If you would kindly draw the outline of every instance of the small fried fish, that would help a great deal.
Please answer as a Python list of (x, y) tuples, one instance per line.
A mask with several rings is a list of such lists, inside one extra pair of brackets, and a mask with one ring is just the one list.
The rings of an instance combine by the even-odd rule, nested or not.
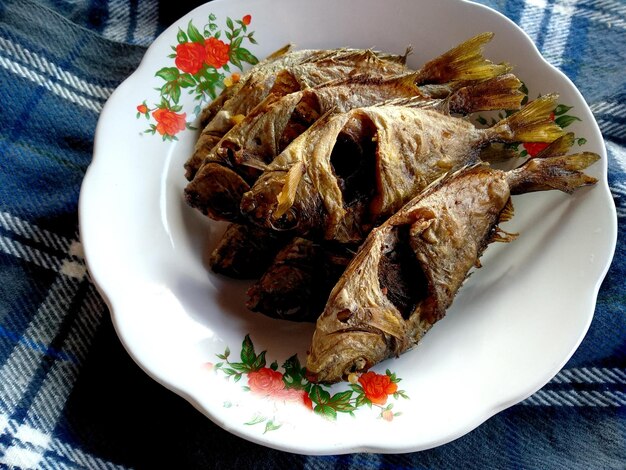
[(289, 145), (271, 164), (241, 200), (241, 212), (258, 225), (305, 235), (317, 232), (326, 239), (343, 243), (360, 242), (370, 230), (390, 216), (433, 181), (454, 167), (478, 162), (481, 149), (493, 142), (551, 142), (564, 133), (549, 117), (556, 105), (556, 95), (546, 95), (528, 104), (520, 110), (487, 129), (476, 128), (469, 120), (417, 106), (385, 105), (360, 108), (321, 119)]
[(562, 152), (571, 146), (573, 135), (566, 135), (548, 147), (544, 153), (509, 172), (494, 169), (484, 164), (465, 167), (436, 181), (370, 234), (331, 293), (326, 308), (318, 320), (307, 360), (308, 379), (315, 382), (336, 382), (350, 374), (363, 372), (384, 359), (398, 355), (413, 347), (434, 324), (441, 319), (473, 266), (480, 266), (479, 258), (491, 241), (508, 242), (517, 236), (502, 231), (497, 224), (512, 217), (511, 194), (557, 189), (569, 193), (582, 186), (594, 184), (597, 180), (581, 172), (600, 157), (588, 152), (563, 157)]
[(185, 195), (189, 204), (213, 218), (230, 220), (233, 215), (237, 218), (242, 193), (238, 196), (231, 188), (247, 191), (245, 183), (253, 183), (259, 175), (278, 154), (322, 116), (329, 112), (338, 113), (365, 106), (401, 99), (409, 100), (413, 106), (421, 105), (444, 112), (463, 114), (496, 109), (518, 109), (524, 95), (519, 90), (521, 83), (513, 74), (505, 74), (479, 83), (453, 82), (436, 87), (420, 87), (414, 82), (421, 73), (416, 72), (390, 78), (384, 78), (362, 75), (289, 94), (283, 97), (271, 95), (239, 124), (232, 128), (210, 151), (201, 168), (185, 190)]
[(366, 70), (384, 75), (394, 75), (405, 71), (406, 54), (402, 56), (376, 52), (371, 50), (344, 49), (330, 50), (304, 50), (277, 52), (268, 59), (249, 70), (235, 86), (227, 88), (201, 115), (201, 121), (206, 122), (192, 154), (185, 164), (187, 179), (191, 180), (201, 165), (206, 155), (222, 136), (270, 94), (283, 95), (358, 72)]

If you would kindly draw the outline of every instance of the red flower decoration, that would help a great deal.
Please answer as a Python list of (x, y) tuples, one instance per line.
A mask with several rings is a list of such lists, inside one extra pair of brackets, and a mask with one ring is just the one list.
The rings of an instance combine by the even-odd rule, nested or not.
[(138, 108), (136, 108), (139, 113), (144, 114), (148, 112), (148, 109), (146, 105), (145, 104), (141, 104), (136, 107)]
[(279, 372), (275, 371), (270, 368), (265, 367), (255, 371), (248, 373), (248, 384), (250, 391), (262, 395), (275, 397), (280, 394), (285, 387), (283, 380), (283, 375)]
[(179, 114), (165, 108), (159, 108), (152, 113), (152, 117), (157, 121), (156, 130), (160, 135), (166, 135), (173, 136), (180, 131), (184, 130), (186, 127), (186, 113)]
[(384, 405), (387, 401), (388, 396), (396, 392), (398, 388), (396, 383), (392, 382), (390, 377), (386, 375), (381, 375), (370, 371), (360, 376), (358, 380), (362, 387), (366, 396), (373, 404)]
[(242, 19), (242, 23), (247, 26), (251, 23), (251, 15), (247, 14), (249, 15), (245, 15)]
[[(285, 401), (294, 402), (298, 402), (302, 403), (306, 407), (311, 410), (313, 409), (313, 405), (312, 401), (306, 391), (297, 389), (289, 388), (285, 388), (277, 391), (272, 394), (272, 398), (281, 399)], [(282, 375), (281, 380), (282, 382)]]
[(203, 45), (195, 42), (187, 42), (176, 45), (176, 53), (175, 64), (177, 68), (186, 73), (196, 74), (203, 66), (205, 55), (205, 49)]
[(218, 69), (229, 62), (229, 45), (220, 40), (213, 37), (206, 39), (204, 45), (204, 49), (205, 55), (204, 59), (205, 63)]

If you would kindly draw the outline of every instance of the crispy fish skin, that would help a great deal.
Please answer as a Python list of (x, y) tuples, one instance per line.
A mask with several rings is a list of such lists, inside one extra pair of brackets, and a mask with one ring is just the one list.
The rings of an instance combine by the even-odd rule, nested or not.
[(209, 265), (213, 272), (237, 279), (258, 279), (271, 265), (274, 257), (282, 247), (286, 240), (282, 234), (249, 225), (233, 224), (229, 225), (211, 253), (209, 260)]
[[(294, 51), (280, 55), (278, 59), (268, 59), (250, 70), (240, 82), (226, 91), (213, 103), (208, 106), (209, 111), (203, 113), (203, 130), (197, 143), (194, 152), (185, 165), (187, 180), (192, 179), (217, 141), (236, 124), (233, 118), (246, 116), (269, 95), (284, 95), (356, 74), (365, 73), (371, 76), (392, 76), (409, 71), (405, 66), (409, 48), (403, 56), (379, 53), (369, 50), (340, 49), (324, 51)], [(482, 33), (462, 43), (427, 63), (414, 74), (415, 84), (432, 84), (432, 89), (424, 88), (424, 92), (434, 97), (440, 97), (436, 93), (450, 93), (436, 85), (454, 82), (480, 81), (506, 73), (511, 68), (506, 64), (494, 64), (483, 57), (482, 52), (483, 46), (493, 38), (493, 33)]]
[(296, 237), (282, 248), (263, 275), (248, 291), (248, 300), (245, 305), (251, 310), (275, 318), (301, 322), (315, 322), (323, 309), (331, 289), (344, 271), (354, 253), (348, 247), (330, 246), (300, 237)]
[(235, 125), (239, 118), (248, 114), (271, 93), (283, 95), (362, 71), (367, 70), (371, 73), (379, 73), (385, 75), (393, 75), (405, 71), (406, 54), (402, 56), (380, 53), (370, 50), (343, 49), (329, 50), (303, 50), (287, 52), (255, 66), (234, 86), (226, 90), (216, 101), (216, 105), (209, 105), (208, 110), (202, 114), (201, 121), (206, 121), (192, 154), (185, 164), (187, 180), (191, 180), (201, 166), (207, 154), (218, 140)]
[[(320, 116), (330, 112), (342, 112), (359, 107), (389, 101), (425, 107), (447, 113), (451, 112), (463, 114), (494, 109), (518, 109), (524, 95), (519, 91), (521, 83), (513, 74), (506, 74), (475, 84), (467, 85), (463, 82), (454, 82), (440, 86), (433, 92), (432, 87), (425, 91), (415, 84), (415, 73), (389, 78), (379, 78), (363, 75), (279, 97), (271, 95), (239, 124), (232, 128), (210, 151), (203, 166), (185, 189), (186, 198), (191, 205), (214, 219), (239, 220), (239, 207), (242, 193), (230, 193), (233, 197), (229, 206), (224, 206), (222, 197), (214, 197), (210, 190), (220, 195), (224, 189), (235, 187), (242, 177), (249, 183), (254, 182), (258, 176), (284, 148), (313, 124)], [(229, 174), (233, 181), (228, 185), (225, 180)], [(430, 93), (435, 93), (439, 98), (434, 98)], [(236, 219), (230, 217), (235, 213)], [(241, 187), (243, 192), (248, 188)]]
[(326, 308), (318, 320), (307, 360), (308, 379), (319, 382), (337, 382), (351, 373), (363, 372), (384, 359), (398, 355), (413, 347), (434, 324), (441, 319), (473, 266), (480, 266), (479, 258), (491, 241), (510, 241), (517, 236), (500, 230), (497, 224), (512, 217), (511, 194), (552, 189), (570, 192), (579, 187), (593, 184), (597, 181), (581, 172), (599, 158), (595, 153), (585, 153), (566, 156), (559, 155), (558, 147), (572, 136), (566, 135), (542, 155), (509, 172), (494, 169), (484, 164), (465, 167), (436, 181), (370, 234), (331, 293)]
[(324, 239), (346, 243), (361, 241), (373, 226), (388, 217), (433, 181), (454, 167), (476, 162), (481, 149), (492, 142), (537, 141), (551, 142), (563, 134), (562, 129), (548, 118), (556, 105), (556, 95), (547, 95), (530, 103), (520, 110), (490, 128), (480, 129), (465, 119), (418, 107), (383, 105), (356, 109), (321, 119), (289, 145), (273, 162), (242, 199), (240, 211), (255, 223), (270, 228), (290, 229), (305, 235), (322, 227)]

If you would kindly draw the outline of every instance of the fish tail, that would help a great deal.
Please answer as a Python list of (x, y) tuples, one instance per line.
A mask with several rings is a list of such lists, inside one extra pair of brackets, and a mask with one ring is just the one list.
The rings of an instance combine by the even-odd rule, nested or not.
[(490, 32), (484, 32), (464, 42), (438, 57), (425, 64), (419, 72), (419, 84), (434, 83), (443, 83), (454, 81), (485, 80), (509, 72), (511, 68), (508, 64), (495, 64), (484, 58), (482, 52), (483, 46), (493, 38), (494, 34)]
[(519, 111), (502, 120), (492, 127), (486, 130), (486, 134), (489, 141), (512, 142), (552, 142), (564, 134), (562, 128), (555, 123), (551, 117), (552, 113), (556, 107), (558, 95), (554, 94), (547, 94), (529, 103)]
[(530, 192), (556, 189), (571, 194), (576, 188), (595, 184), (597, 179), (582, 172), (601, 158), (598, 154), (590, 152), (584, 152), (568, 155), (560, 154), (567, 144), (565, 141), (569, 140), (569, 135), (565, 135), (550, 146), (535, 158), (530, 159), (521, 166), (507, 173), (507, 178), (512, 194), (521, 194)]
[(450, 96), (447, 100), (450, 111), (454, 113), (467, 114), (473, 113), (478, 111), (497, 110), (507, 110), (520, 109), (522, 101), (525, 95), (520, 90), (522, 83), (514, 74), (505, 74), (473, 85), (469, 85), (459, 89)]

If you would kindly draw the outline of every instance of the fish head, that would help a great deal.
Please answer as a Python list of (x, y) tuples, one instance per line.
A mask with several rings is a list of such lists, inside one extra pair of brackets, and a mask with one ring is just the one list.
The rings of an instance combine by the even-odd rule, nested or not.
[(241, 200), (240, 209), (244, 217), (254, 224), (276, 230), (289, 230), (296, 227), (298, 218), (295, 208), (291, 208), (278, 219), (274, 215), (278, 206), (278, 197), (282, 190), (286, 180), (287, 172), (278, 170), (276, 171), (267, 171), (258, 179), (251, 189), (244, 194)]
[(352, 331), (342, 331), (335, 334), (320, 335), (316, 332), (314, 336), (312, 346), (307, 359), (306, 375), (308, 380), (312, 382), (334, 383), (346, 378), (351, 374), (364, 372), (381, 360), (377, 358), (380, 350), (386, 351), (386, 346), (377, 332), (354, 330)]
[[(317, 325), (307, 357), (307, 376), (310, 381), (332, 383), (346, 378), (352, 374), (363, 373), (375, 364), (395, 354), (398, 343), (404, 334), (404, 326), (398, 314), (389, 306), (355, 302), (354, 295), (349, 293), (349, 289), (342, 289), (332, 293), (325, 310), (318, 319)], [(362, 299), (370, 296), (365, 294)]]
[(206, 215), (216, 220), (238, 221), (241, 217), (239, 207), (241, 198), (245, 192), (249, 190), (249, 186), (243, 177), (231, 169), (217, 162), (208, 162), (202, 166), (194, 178), (186, 187), (184, 191), (186, 202)]

